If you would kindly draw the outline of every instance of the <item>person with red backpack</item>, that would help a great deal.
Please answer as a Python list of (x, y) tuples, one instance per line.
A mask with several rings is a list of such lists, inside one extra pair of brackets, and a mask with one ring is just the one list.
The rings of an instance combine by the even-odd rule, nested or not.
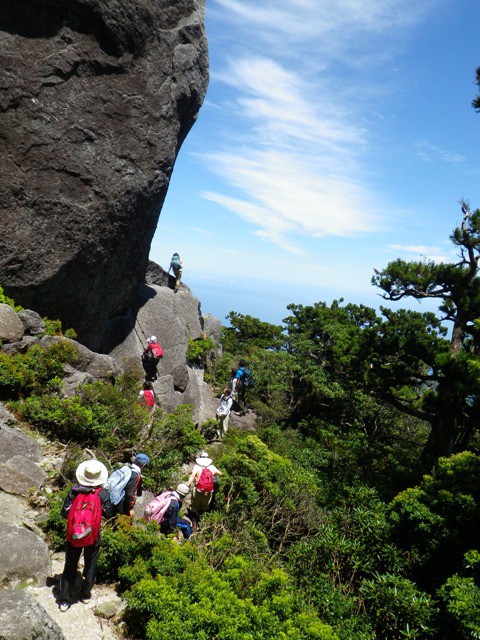
[(191, 486), (193, 483), (193, 489), (189, 513), (196, 526), (198, 524), (201, 514), (207, 511), (212, 500), (221, 471), (220, 471), (213, 465), (212, 461), (207, 452), (203, 451), (197, 459), (186, 485)]
[(79, 597), (80, 601), (86, 604), (90, 601), (91, 593), (96, 577), (96, 571), (101, 539), (100, 530), (102, 516), (108, 518), (112, 516), (113, 512), (108, 489), (102, 488), (108, 477), (107, 467), (97, 460), (93, 459), (81, 463), (76, 470), (76, 476), (78, 483), (71, 488), (62, 508), (62, 516), (67, 518), (67, 538), (65, 564), (60, 583), (60, 596), (59, 609), (63, 612), (69, 609), (73, 600), (78, 563), (83, 549), (84, 557), (83, 582)]
[(155, 405), (155, 398), (153, 389), (151, 383), (146, 381), (143, 385), (143, 389), (139, 393), (139, 398), (142, 405), (146, 407), (152, 412)]
[(157, 367), (160, 360), (163, 356), (163, 351), (160, 345), (158, 344), (156, 336), (152, 335), (147, 341), (147, 346), (142, 355), (142, 363), (145, 373), (145, 382), (154, 382), (157, 378)]

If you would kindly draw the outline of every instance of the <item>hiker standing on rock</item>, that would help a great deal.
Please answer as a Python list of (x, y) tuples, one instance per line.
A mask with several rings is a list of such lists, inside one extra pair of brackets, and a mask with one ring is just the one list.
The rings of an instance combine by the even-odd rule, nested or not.
[(142, 496), (142, 473), (144, 468), (150, 461), (149, 455), (142, 453), (138, 453), (135, 458), (134, 462), (130, 465), (125, 465), (111, 474), (106, 484), (110, 491), (110, 498), (112, 505), (114, 515), (127, 515), (133, 518), (136, 498)]
[(213, 465), (212, 460), (208, 455), (204, 450), (197, 459), (187, 483), (189, 487), (193, 484), (193, 488), (190, 509), (190, 513), (194, 522), (195, 528), (197, 527), (201, 514), (207, 511), (212, 500), (214, 492), (218, 489), (218, 477), (223, 474)]
[(157, 378), (157, 367), (160, 360), (163, 356), (163, 351), (159, 344), (158, 344), (156, 336), (152, 335), (147, 341), (147, 346), (142, 355), (142, 363), (145, 373), (145, 382), (154, 382)]
[(106, 518), (112, 517), (112, 508), (108, 490), (103, 487), (108, 477), (108, 470), (102, 463), (96, 460), (89, 460), (80, 464), (76, 471), (77, 484), (72, 487), (62, 507), (62, 516), (67, 517), (67, 540), (65, 560), (65, 565), (60, 583), (60, 612), (68, 611), (73, 601), (75, 583), (79, 559), (83, 549), (84, 558), (83, 582), (79, 597), (80, 601), (86, 604), (90, 601), (91, 593), (96, 577), (96, 571), (101, 539), (100, 528), (102, 515)]
[(172, 269), (176, 280), (174, 289), (174, 293), (177, 293), (179, 286), (182, 274), (182, 261), (178, 253), (174, 253), (171, 259), (169, 269), (167, 273), (169, 274)]

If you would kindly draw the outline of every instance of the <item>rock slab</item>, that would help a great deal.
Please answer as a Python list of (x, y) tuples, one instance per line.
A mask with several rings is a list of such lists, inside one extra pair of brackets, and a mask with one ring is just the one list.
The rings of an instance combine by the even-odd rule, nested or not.
[(24, 528), (12, 526), (4, 523), (0, 523), (0, 582), (10, 582), (16, 580), (24, 580), (33, 579), (40, 584), (45, 584), (46, 578), (50, 575), (51, 565), (49, 551), (46, 542), (32, 532)]
[(60, 628), (31, 594), (25, 591), (19, 591), (3, 588), (0, 592), (0, 637), (4, 640), (66, 640)]
[(198, 115), (208, 84), (208, 56), (204, 20), (204, 0), (21, 0), (2, 0), (0, 7), (0, 201), (0, 281), (6, 293), (23, 306), (33, 309), (43, 316), (62, 319), (64, 328), (74, 327), (81, 342), (96, 351), (102, 351), (102, 334), (107, 318), (126, 312), (146, 273), (150, 246), (179, 148)]

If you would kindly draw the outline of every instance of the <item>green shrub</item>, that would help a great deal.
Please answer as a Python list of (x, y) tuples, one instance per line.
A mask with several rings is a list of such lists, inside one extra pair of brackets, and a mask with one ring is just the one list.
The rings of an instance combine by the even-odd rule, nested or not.
[(213, 349), (215, 345), (213, 341), (209, 336), (203, 336), (195, 340), (190, 337), (188, 338), (187, 359), (188, 362), (193, 364), (196, 363), (201, 363), (203, 356)]
[(393, 535), (399, 546), (407, 551), (412, 563), (412, 574), (427, 588), (439, 587), (447, 578), (460, 570), (463, 564), (463, 556), (467, 551), (480, 550), (480, 487), (478, 480), (480, 473), (480, 457), (470, 452), (465, 452), (446, 458), (440, 458), (432, 474), (424, 476), (419, 486), (407, 489), (399, 494), (390, 504), (390, 517), (393, 524)]
[(288, 576), (281, 570), (258, 574), (253, 564), (243, 558), (231, 557), (222, 571), (215, 571), (206, 564), (204, 556), (190, 544), (179, 546), (171, 540), (160, 537), (156, 545), (149, 550), (149, 555), (143, 555), (119, 570), (121, 578), (132, 587), (123, 595), (128, 602), (127, 620), (135, 634), (150, 640), (177, 638), (208, 640), (215, 637), (219, 640), (259, 638), (266, 640), (324, 640), (337, 638), (332, 629), (321, 622), (315, 614), (300, 605)]
[(21, 393), (28, 394), (33, 392), (38, 393), (48, 391), (58, 387), (59, 381), (63, 376), (63, 369), (65, 364), (74, 360), (78, 355), (76, 347), (67, 341), (59, 341), (44, 348), (39, 345), (34, 345), (24, 354), (17, 354), (9, 356), (0, 352), (0, 393), (5, 397), (17, 396)]
[(52, 494), (49, 498), (49, 508), (46, 520), (40, 523), (40, 526), (47, 535), (49, 539), (51, 546), (56, 550), (63, 548), (66, 540), (66, 527), (67, 521), (61, 514), (61, 510), (65, 499), (68, 494), (70, 487), (66, 487), (60, 492)]
[(480, 589), (475, 583), (473, 577), (462, 577), (457, 574), (452, 577), (447, 579), (446, 583), (439, 589), (438, 594), (444, 606), (449, 619), (447, 623), (450, 628), (450, 632), (449, 637), (462, 638), (480, 638)]
[(372, 579), (363, 581), (360, 587), (359, 592), (363, 599), (363, 603), (372, 622), (378, 638), (395, 640), (403, 637), (408, 638), (423, 638), (430, 637), (433, 632), (430, 625), (436, 612), (429, 595), (422, 592), (408, 579), (387, 573), (388, 574), (377, 575)]
[(172, 484), (181, 479), (176, 477), (172, 480), (172, 476), (182, 464), (190, 461), (195, 453), (205, 447), (205, 439), (196, 429), (191, 417), (191, 405), (181, 405), (171, 413), (164, 413), (160, 410), (156, 410), (151, 423), (148, 437), (142, 446), (143, 450), (150, 455), (151, 461), (146, 471), (145, 478), (145, 486), (155, 492)]
[(80, 441), (86, 444), (95, 444), (97, 435), (93, 425), (93, 416), (92, 411), (82, 405), (79, 397), (63, 398), (55, 396), (42, 395), (28, 397), (25, 402), (17, 407), (21, 416), (44, 432), (53, 437), (65, 441), (73, 440)]

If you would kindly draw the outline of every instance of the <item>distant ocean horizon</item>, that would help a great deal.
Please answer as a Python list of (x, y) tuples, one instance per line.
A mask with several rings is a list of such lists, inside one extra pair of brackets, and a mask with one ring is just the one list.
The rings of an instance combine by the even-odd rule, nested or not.
[(306, 306), (319, 302), (326, 302), (329, 306), (333, 300), (343, 298), (343, 304), (363, 304), (376, 309), (379, 314), (381, 305), (396, 310), (402, 308), (410, 309), (421, 312), (432, 311), (440, 318), (435, 300), (420, 303), (412, 298), (394, 303), (383, 300), (379, 295), (379, 290), (372, 286), (371, 292), (343, 291), (339, 288), (323, 286), (316, 287), (303, 285), (297, 287), (293, 284), (258, 280), (252, 281), (244, 280), (227, 284), (217, 283), (213, 280), (198, 279), (194, 277), (183, 281), (191, 290), (193, 295), (200, 299), (202, 314), (210, 314), (220, 319), (224, 326), (230, 325), (225, 316), (232, 311), (258, 318), (262, 321), (279, 325), (292, 313), (286, 308), (290, 303)]

